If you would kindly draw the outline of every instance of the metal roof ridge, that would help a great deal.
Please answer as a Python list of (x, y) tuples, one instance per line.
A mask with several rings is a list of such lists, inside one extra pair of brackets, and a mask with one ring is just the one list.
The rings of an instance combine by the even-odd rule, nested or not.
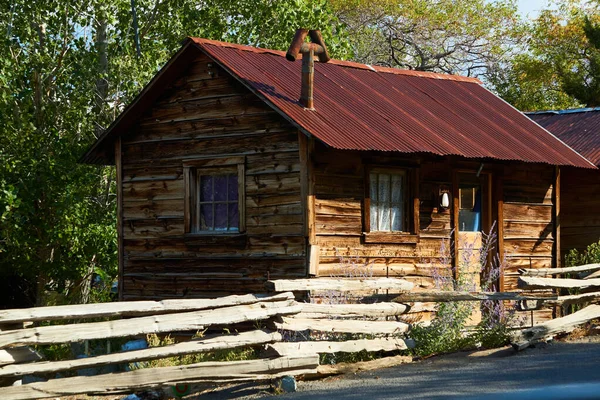
[(559, 110), (545, 110), (525, 112), (523, 113), (527, 115), (552, 114), (559, 115), (565, 114), (582, 113), (588, 112), (600, 111), (600, 107), (586, 107), (584, 108), (561, 109)]
[[(345, 67), (362, 69), (382, 73), (387, 73), (399, 75), (415, 76), (416, 77), (466, 82), (481, 84), (483, 83), (477, 78), (461, 76), (461, 75), (444, 74), (426, 71), (409, 70), (396, 68), (364, 64), (356, 62), (336, 59), (331, 59), (328, 63)], [(270, 54), (285, 57), (285, 52), (283, 51), (238, 44), (227, 42), (195, 37), (188, 37), (188, 39), (199, 45), (210, 45), (229, 48), (261, 54)], [(297, 58), (301, 60), (301, 55)]]

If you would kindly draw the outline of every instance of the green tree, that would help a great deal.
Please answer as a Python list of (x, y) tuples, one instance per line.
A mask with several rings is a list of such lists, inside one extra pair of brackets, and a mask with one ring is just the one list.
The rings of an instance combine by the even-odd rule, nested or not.
[[(342, 58), (350, 55), (343, 28), (326, 0), (251, 1), (247, 0), (199, 2), (190, 0), (136, 0), (134, 10), (130, 0), (54, 0), (46, 1), (0, 0), (0, 278), (2, 283), (20, 281), (30, 301), (45, 302), (42, 294), (49, 290), (70, 296), (70, 301), (86, 301), (91, 271), (110, 278), (117, 273), (114, 172), (112, 168), (77, 164), (78, 159), (176, 50), (187, 35), (283, 49), (287, 47), (297, 27), (320, 28), (333, 55)], [(133, 10), (138, 22), (139, 53), (134, 39)], [(12, 299), (3, 299), (0, 307), (9, 305)]]
[(600, 105), (600, 36), (599, 32), (600, 14), (597, 4), (582, 5), (580, 1), (564, 0), (557, 3), (558, 7), (554, 9), (543, 10), (537, 19), (529, 25), (527, 45), (519, 55), (494, 71), (491, 81), (499, 94), (506, 100), (518, 108), (527, 111), (550, 109), (559, 109), (586, 106), (594, 107)]
[(398, 1), (386, 0), (365, 1), (361, 0), (331, 0), (339, 19), (347, 24), (355, 60), (365, 63), (416, 70), (463, 74), (469, 76), (485, 76), (489, 68), (508, 56), (522, 38), (522, 25), (514, 1), (508, 0), (488, 1), (484, 0), (468, 1), (442, 0), (402, 0)]

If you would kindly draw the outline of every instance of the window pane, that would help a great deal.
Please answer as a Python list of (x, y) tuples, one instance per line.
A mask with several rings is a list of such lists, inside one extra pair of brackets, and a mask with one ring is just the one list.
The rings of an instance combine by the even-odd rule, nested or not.
[(236, 203), (230, 203), (228, 204), (229, 212), (229, 224), (230, 230), (238, 230), (239, 228), (239, 221), (238, 204)]
[(378, 210), (377, 203), (373, 202), (371, 202), (370, 209), (370, 230), (375, 231), (379, 230), (378, 225)]
[(380, 203), (378, 209), (379, 209), (379, 213), (378, 230), (383, 231), (390, 231), (391, 226), (390, 223), (390, 208), (389, 203)]
[(227, 230), (227, 219), (228, 205), (223, 203), (220, 204), (216, 203), (215, 206), (215, 224), (214, 229), (218, 231)]
[(214, 201), (227, 201), (227, 175), (216, 175), (212, 178), (214, 179)]
[(392, 196), (391, 198), (393, 203), (399, 203), (403, 202), (402, 193), (404, 189), (404, 177), (401, 175), (397, 175), (397, 174), (391, 176), (391, 188)]
[(238, 186), (237, 175), (233, 174), (232, 175), (228, 175), (228, 201), (234, 201), (238, 200)]
[(378, 202), (381, 203), (386, 202), (390, 203), (390, 175), (384, 174), (378, 174)]
[(392, 231), (403, 231), (404, 220), (404, 216), (403, 207), (399, 206), (393, 206), (391, 212)]
[(378, 178), (377, 180), (378, 175), (374, 173), (370, 173), (370, 193), (371, 203), (373, 204), (377, 202), (378, 196), (377, 197), (378, 189), (377, 191), (378, 185)]
[(200, 196), (200, 200), (201, 202), (212, 201), (213, 199), (213, 192), (212, 188), (213, 182), (213, 177), (209, 175), (202, 175), (200, 178), (201, 185)]
[(200, 225), (199, 230), (213, 230), (213, 204), (202, 204), (200, 211)]

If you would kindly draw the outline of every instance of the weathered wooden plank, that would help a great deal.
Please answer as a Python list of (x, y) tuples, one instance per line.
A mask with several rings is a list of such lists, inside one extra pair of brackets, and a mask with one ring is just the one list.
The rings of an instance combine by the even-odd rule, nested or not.
[(543, 300), (558, 299), (556, 297), (537, 295), (523, 295), (519, 293), (503, 292), (470, 292), (448, 291), (425, 291), (421, 292), (413, 292), (402, 294), (393, 299), (394, 302), (404, 303), (409, 302), (441, 302), (464, 301), (480, 301), (484, 300), (503, 301), (538, 300)]
[(143, 369), (127, 372), (106, 375), (64, 378), (18, 386), (3, 388), (2, 393), (3, 400), (22, 400), (66, 396), (80, 394), (104, 394), (128, 392), (134, 389), (139, 390), (180, 383), (200, 381), (231, 380), (239, 378), (270, 377), (308, 373), (314, 373), (318, 364), (318, 355), (313, 355), (283, 357), (267, 360), (254, 360), (227, 362), (206, 362), (180, 366)]
[(274, 322), (278, 329), (294, 331), (299, 331), (310, 330), (324, 332), (346, 333), (381, 334), (396, 334), (408, 332), (409, 325), (405, 323), (396, 321), (380, 321), (358, 320), (343, 320), (321, 319), (309, 319), (282, 317), (282, 322)]
[(336, 290), (343, 291), (366, 290), (388, 290), (407, 291), (413, 288), (415, 285), (402, 279), (392, 278), (358, 279), (338, 279), (321, 278), (317, 279), (276, 280), (267, 281), (267, 288), (278, 292), (312, 290)]
[(553, 253), (554, 240), (550, 239), (528, 239), (524, 238), (516, 239), (507, 239), (505, 236), (504, 244), (506, 252), (512, 257), (516, 257), (520, 256), (525, 257), (533, 256), (537, 257), (542, 256), (547, 257), (545, 256), (551, 257)]
[(600, 270), (600, 264), (588, 264), (584, 265), (571, 267), (557, 268), (548, 268), (532, 269), (522, 268), (517, 271), (524, 276), (537, 276), (556, 275), (568, 273), (583, 272)]
[(169, 332), (177, 330), (200, 330), (207, 326), (228, 324), (265, 319), (275, 315), (295, 314), (301, 311), (301, 306), (290, 300), (285, 301), (267, 302), (208, 310), (143, 317), (129, 319), (79, 324), (47, 326), (10, 331), (0, 332), (0, 348), (18, 345), (64, 343), (84, 340), (101, 339), (125, 336), (132, 336), (151, 333)]
[(0, 366), (3, 366), (11, 364), (21, 364), (36, 361), (38, 361), (42, 359), (41, 355), (32, 349), (28, 347), (15, 347), (17, 348), (12, 348), (0, 350)]
[(405, 350), (414, 346), (414, 342), (396, 338), (379, 338), (375, 339), (369, 339), (351, 340), (338, 342), (326, 341), (322, 341), (275, 343), (268, 345), (266, 349), (273, 349), (279, 356), (291, 355), (323, 353), (352, 352), (369, 351), (367, 352)]
[(570, 295), (560, 296), (555, 300), (544, 300), (543, 303), (545, 305), (559, 306), (573, 304), (578, 304), (588, 302), (595, 302), (600, 300), (600, 292), (593, 292), (589, 293), (586, 293), (574, 295)]
[(382, 317), (402, 315), (410, 310), (410, 306), (402, 304), (394, 303), (355, 304), (327, 304), (301, 303), (302, 307), (302, 312), (297, 316), (300, 318), (323, 318), (329, 316), (348, 318), (355, 317)]
[(580, 310), (567, 316), (555, 319), (545, 323), (526, 329), (514, 333), (511, 337), (511, 345), (517, 350), (525, 349), (535, 342), (562, 333), (567, 333), (572, 331), (578, 326), (600, 317), (600, 305), (590, 305)]
[(546, 278), (540, 278), (534, 277), (522, 276), (518, 278), (518, 287), (522, 289), (534, 289), (557, 288), (565, 288), (572, 289), (576, 288), (581, 289), (596, 287), (600, 287), (600, 279), (581, 280), (577, 279), (568, 279)]
[(522, 238), (538, 239), (541, 238), (554, 238), (553, 231), (553, 224), (546, 222), (542, 222), (504, 221), (504, 235), (505, 239)]
[(113, 364), (127, 363), (206, 352), (248, 346), (252, 346), (281, 341), (282, 337), (280, 333), (257, 330), (229, 336), (222, 335), (189, 341), (166, 346), (151, 348), (77, 359), (49, 362), (39, 362), (21, 365), (8, 365), (0, 368), (0, 377), (15, 376), (21, 376), (31, 374), (40, 374), (108, 365)]
[(86, 304), (55, 306), (0, 310), (0, 324), (30, 321), (63, 320), (90, 318), (98, 318), (153, 315), (186, 311), (195, 311), (240, 305), (245, 305), (263, 302), (290, 300), (294, 298), (293, 293), (283, 293), (272, 296), (258, 296), (253, 294), (228, 296), (223, 298), (207, 299), (170, 299), (159, 301), (141, 301)]
[(552, 205), (546, 205), (519, 203), (514, 204), (504, 203), (503, 212), (505, 221), (509, 220), (512, 221), (528, 221), (545, 222), (550, 223), (552, 220)]

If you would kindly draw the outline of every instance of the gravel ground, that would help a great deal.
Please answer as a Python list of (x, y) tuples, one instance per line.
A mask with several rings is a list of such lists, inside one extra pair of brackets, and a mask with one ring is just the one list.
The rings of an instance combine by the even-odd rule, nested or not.
[[(268, 393), (268, 387), (248, 384), (233, 386), (226, 389), (189, 398), (210, 400), (236, 398), (252, 399), (270, 397), (285, 399), (320, 399), (324, 398), (365, 399), (439, 399), (487, 398), (492, 395), (506, 394), (513, 391), (558, 385), (576, 384), (581, 387), (588, 382), (600, 385), (600, 335), (567, 342), (556, 342), (541, 344), (517, 353), (510, 348), (489, 351), (465, 352), (442, 356), (391, 368), (307, 382), (299, 382), (297, 392), (275, 396)], [(595, 398), (600, 399), (600, 390)], [(514, 397), (513, 393), (506, 398)]]

